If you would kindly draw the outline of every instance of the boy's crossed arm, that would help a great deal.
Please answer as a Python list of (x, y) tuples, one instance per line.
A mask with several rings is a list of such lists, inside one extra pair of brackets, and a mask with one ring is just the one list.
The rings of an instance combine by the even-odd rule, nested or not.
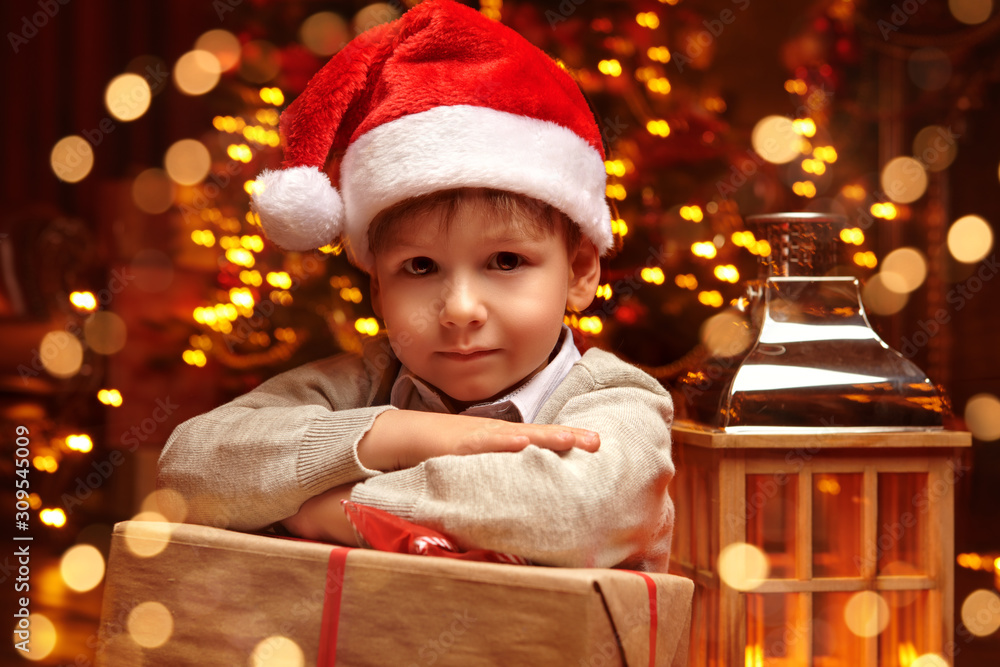
[[(598, 451), (601, 437), (594, 431), (562, 425), (532, 424), (469, 416), (401, 410), (390, 410), (378, 416), (357, 447), (358, 460), (367, 468), (387, 472), (411, 468), (429, 459), (442, 456), (521, 451), (530, 444), (553, 451), (565, 451), (576, 448), (589, 452)], [(282, 521), (282, 525), (295, 534), (312, 539), (330, 540), (353, 546), (357, 544), (354, 533), (341, 506), (341, 500), (348, 500), (355, 483), (335, 487), (306, 501), (296, 514)]]

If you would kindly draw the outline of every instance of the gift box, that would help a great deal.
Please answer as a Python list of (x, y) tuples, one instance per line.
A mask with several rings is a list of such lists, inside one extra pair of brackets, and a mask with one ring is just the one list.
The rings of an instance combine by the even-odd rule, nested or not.
[(614, 569), (571, 569), (478, 562), (346, 548), (328, 544), (235, 532), (195, 525), (132, 521), (115, 526), (105, 588), (98, 652), (98, 665), (285, 665), (402, 666), (567, 665), (572, 667), (686, 665), (693, 583), (682, 577)]

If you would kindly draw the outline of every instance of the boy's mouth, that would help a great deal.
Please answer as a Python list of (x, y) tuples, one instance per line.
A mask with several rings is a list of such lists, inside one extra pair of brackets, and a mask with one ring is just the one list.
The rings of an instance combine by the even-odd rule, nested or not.
[(457, 361), (471, 361), (483, 358), (499, 351), (495, 349), (468, 349), (466, 350), (458, 350), (444, 351), (437, 353), (441, 356), (447, 359)]

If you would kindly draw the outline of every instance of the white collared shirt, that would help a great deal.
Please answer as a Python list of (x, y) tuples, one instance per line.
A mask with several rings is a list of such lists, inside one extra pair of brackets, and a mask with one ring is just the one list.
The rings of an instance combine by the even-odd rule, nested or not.
[[(459, 413), (463, 415), (493, 418), (514, 422), (532, 423), (544, 403), (566, 377), (572, 366), (582, 357), (567, 326), (563, 325), (563, 330), (554, 355), (546, 366), (528, 380), (497, 400), (474, 405)], [(450, 413), (438, 392), (403, 366), (400, 370), (391, 390), (390, 403), (395, 408), (441, 413)]]

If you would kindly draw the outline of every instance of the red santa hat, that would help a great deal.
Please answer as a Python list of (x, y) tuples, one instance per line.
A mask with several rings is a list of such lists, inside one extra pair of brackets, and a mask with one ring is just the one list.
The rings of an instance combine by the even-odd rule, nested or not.
[[(493, 188), (530, 196), (554, 206), (573, 220), (604, 255), (612, 246), (611, 217), (605, 197), (606, 174), (600, 133), (590, 108), (572, 78), (551, 59), (511, 29), (451, 0), (427, 0), (404, 14), (398, 21), (376, 27), (354, 39), (317, 73), (300, 96), (282, 114), (280, 124), (286, 147), (282, 170), (262, 172), (252, 202), (268, 238), (287, 250), (309, 250), (343, 239), (353, 262), (369, 271), (374, 263), (368, 246), (368, 225), (379, 212), (403, 200), (441, 190), (463, 187)], [(335, 161), (330, 172), (339, 173), (339, 193), (325, 170), (329, 157)]]

